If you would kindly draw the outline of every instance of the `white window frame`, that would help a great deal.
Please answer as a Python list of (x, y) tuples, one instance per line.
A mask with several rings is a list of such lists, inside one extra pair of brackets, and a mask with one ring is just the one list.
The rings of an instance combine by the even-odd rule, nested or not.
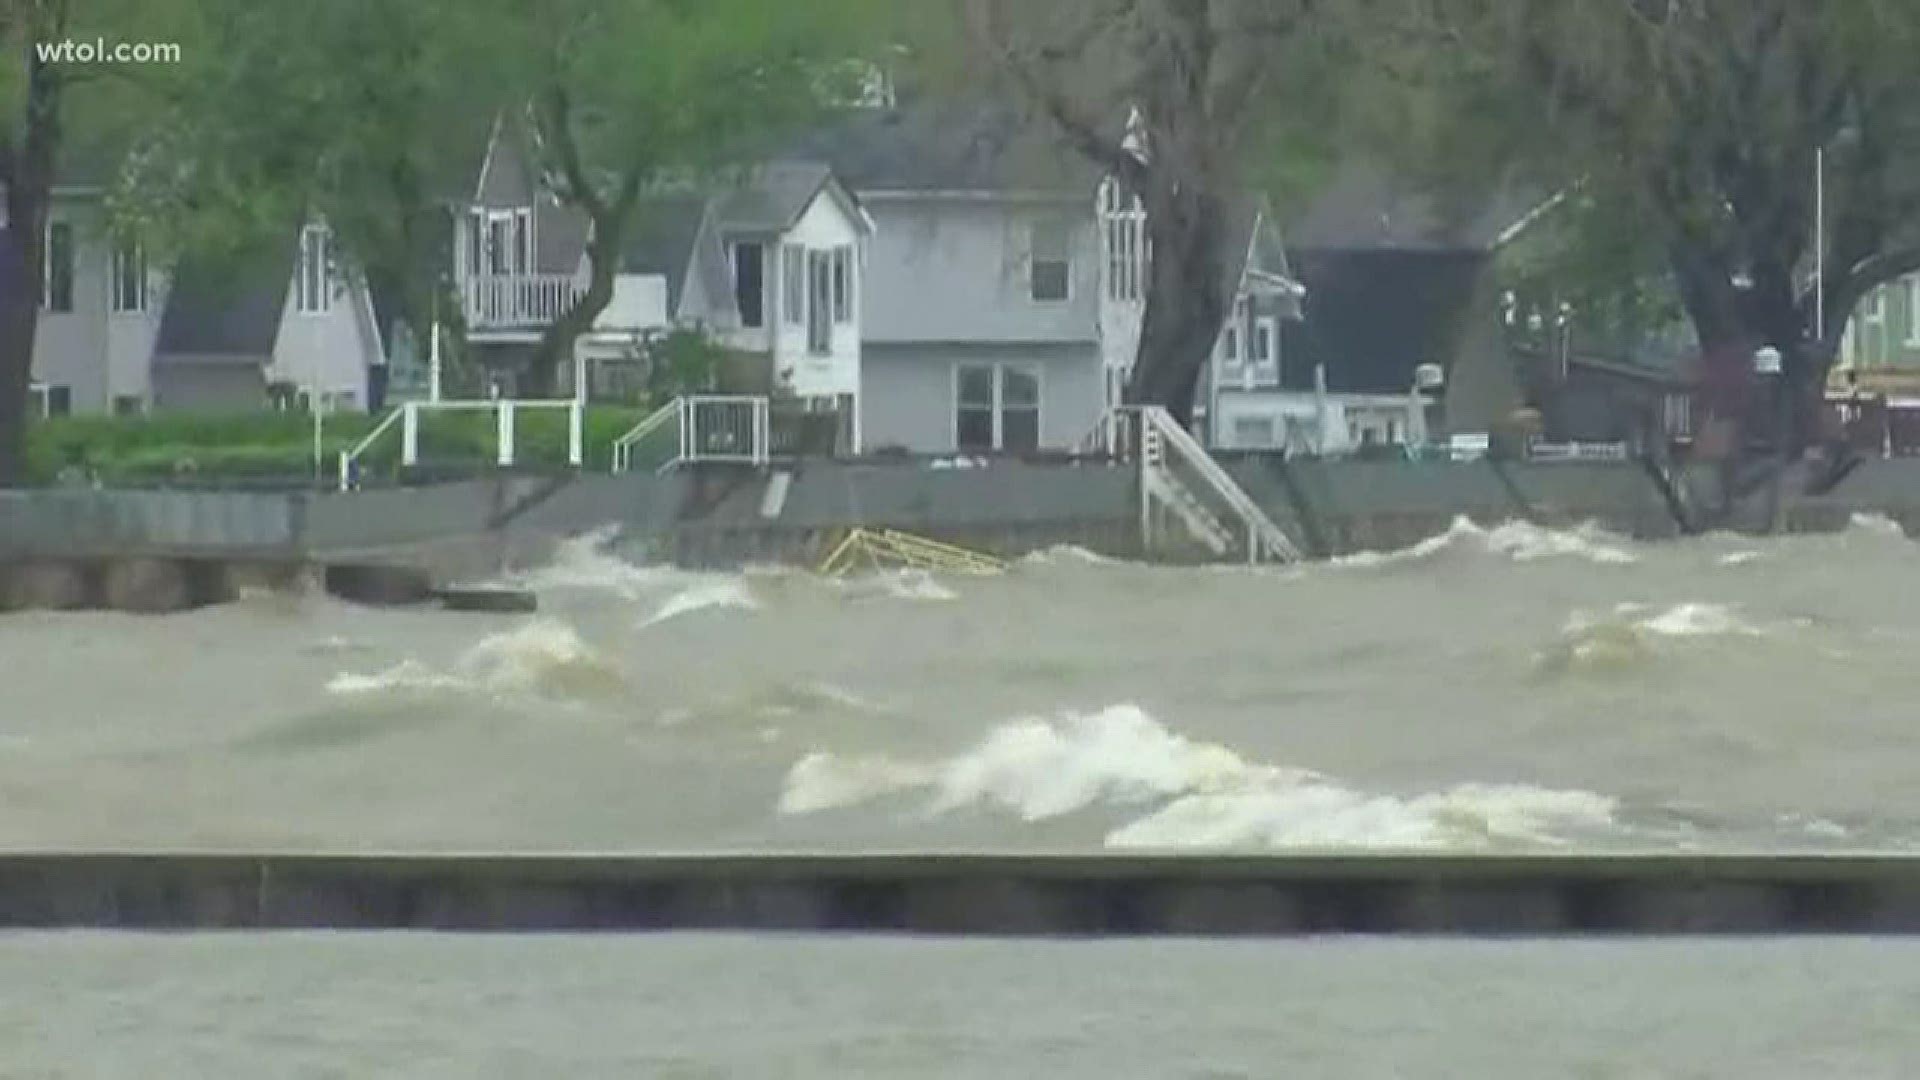
[[(143, 314), (148, 310), (149, 286), (146, 255), (143, 244), (137, 239), (119, 239), (114, 242), (110, 250), (109, 265), (109, 311), (115, 315)], [(130, 298), (127, 291), (129, 271), (132, 275), (132, 292)]]
[(1882, 325), (1886, 319), (1887, 309), (1886, 287), (1882, 286), (1874, 289), (1870, 294), (1863, 317), (1868, 324), (1876, 326)]
[[(1074, 276), (1073, 229), (1071, 223), (1063, 218), (1045, 218), (1029, 222), (1027, 232), (1027, 295), (1030, 302), (1038, 306), (1055, 307), (1070, 304), (1074, 298)], [(1064, 291), (1060, 297), (1042, 297), (1038, 295), (1038, 266), (1043, 261), (1050, 263), (1058, 262), (1064, 265), (1063, 283)], [(1042, 229), (1059, 229), (1062, 255), (1060, 259), (1040, 260), (1039, 255), (1039, 240)]]
[[(52, 315), (72, 314), (77, 308), (77, 274), (78, 256), (76, 248), (77, 234), (71, 221), (50, 217), (47, 222), (42, 244), (42, 283), (41, 310)], [(66, 292), (63, 305), (55, 306), (54, 301), (55, 246), (53, 240), (57, 228), (64, 236), (64, 259)]]
[[(1045, 430), (1046, 388), (1043, 366), (1015, 361), (983, 361), (956, 361), (951, 372), (950, 441), (956, 453), (981, 452), (979, 448), (962, 448), (960, 439), (961, 387), (961, 372), (970, 369), (986, 369), (992, 372), (993, 393), (991, 407), (992, 447), (984, 452), (1006, 453), (1005, 417), (1009, 408), (1006, 398), (1007, 373), (1012, 372), (1031, 377), (1035, 384), (1035, 402), (1031, 407), (1035, 420), (1035, 451), (1043, 447)], [(1021, 404), (1023, 410), (1030, 407)]]
[[(1278, 319), (1272, 316), (1261, 316), (1254, 321), (1253, 337), (1249, 344), (1249, 360), (1253, 365), (1263, 368), (1275, 367), (1278, 362), (1279, 328)], [(1265, 355), (1261, 355), (1260, 343), (1265, 340)]]
[(830, 283), (833, 321), (837, 325), (850, 325), (855, 319), (856, 292), (854, 248), (850, 245), (840, 245), (832, 249), (830, 267)]
[(330, 230), (324, 225), (307, 225), (301, 230), (295, 269), (295, 305), (297, 314), (318, 317), (331, 313), (333, 296), (332, 241)]
[(805, 327), (807, 323), (807, 297), (808, 293), (807, 264), (807, 250), (803, 245), (789, 244), (781, 247), (781, 297), (784, 323), (789, 326)]
[(1221, 343), (1221, 352), (1224, 363), (1230, 367), (1237, 367), (1242, 363), (1243, 352), (1239, 325), (1236, 320), (1223, 329)]

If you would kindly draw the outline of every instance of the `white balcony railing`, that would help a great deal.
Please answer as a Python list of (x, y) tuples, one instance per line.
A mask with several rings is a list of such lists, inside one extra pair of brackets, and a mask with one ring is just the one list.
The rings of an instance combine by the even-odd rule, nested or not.
[(570, 275), (508, 275), (472, 275), (461, 283), (468, 330), (540, 329), (552, 323), (571, 307), (585, 291), (585, 286)]

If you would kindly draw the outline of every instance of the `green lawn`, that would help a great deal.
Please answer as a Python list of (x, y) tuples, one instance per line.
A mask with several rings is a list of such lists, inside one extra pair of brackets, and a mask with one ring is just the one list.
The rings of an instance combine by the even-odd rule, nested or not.
[[(263, 412), (232, 415), (162, 414), (131, 418), (65, 417), (36, 422), (28, 431), (29, 478), (37, 483), (54, 483), (69, 465), (83, 465), (109, 486), (151, 484), (189, 473), (198, 480), (293, 480), (313, 474), (313, 433), (311, 416), (300, 413)], [(495, 460), (496, 417), (492, 411), (422, 414), (421, 464), (439, 467), (486, 467)], [(562, 410), (525, 410), (516, 417), (517, 465), (558, 467), (566, 465), (567, 417)], [(607, 470), (613, 441), (646, 417), (645, 409), (609, 406), (589, 408), (585, 428), (586, 468)], [(383, 417), (357, 414), (328, 415), (322, 432), (326, 474), (334, 475), (339, 453), (356, 445)], [(397, 473), (401, 434), (397, 423), (360, 462), (369, 479)]]

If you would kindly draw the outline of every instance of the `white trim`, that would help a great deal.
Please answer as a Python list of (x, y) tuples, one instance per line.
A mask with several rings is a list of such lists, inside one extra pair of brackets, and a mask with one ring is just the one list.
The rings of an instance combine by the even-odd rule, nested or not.
[(1904, 279), (1907, 288), (1908, 306), (1906, 345), (1911, 348), (1920, 348), (1920, 272)]
[[(108, 253), (108, 312), (114, 316), (146, 315), (150, 304), (150, 284), (145, 245), (137, 239), (115, 239), (110, 243)], [(125, 282), (122, 275), (121, 256), (129, 244), (131, 248), (137, 287), (135, 302), (132, 306), (122, 306), (122, 289)]]
[[(1074, 257), (1074, 225), (1064, 219), (1034, 219), (1027, 222), (1027, 240), (1025, 256), (1027, 300), (1030, 304), (1047, 308), (1056, 308), (1072, 304), (1075, 298), (1074, 282), (1076, 261)], [(1062, 234), (1064, 258), (1065, 273), (1064, 277), (1065, 295), (1058, 298), (1043, 298), (1035, 295), (1035, 267), (1041, 261), (1037, 257), (1037, 235), (1040, 229), (1047, 226), (1060, 228)]]
[[(1005, 373), (1010, 370), (1029, 376), (1035, 381), (1035, 402), (1032, 408), (1035, 415), (1035, 450), (1043, 449), (1045, 442), (1046, 393), (1045, 365), (1021, 361), (955, 359), (951, 365), (950, 374), (949, 442), (955, 453), (982, 452), (1007, 453), (1004, 425), (1005, 403)], [(962, 370), (970, 368), (982, 368), (992, 372), (993, 396), (991, 405), (992, 445), (984, 451), (962, 446), (959, 433), (961, 406), (960, 382)]]
[[(308, 224), (301, 229), (297, 247), (294, 271), (294, 307), (296, 314), (308, 317), (324, 317), (331, 313), (336, 285), (332, 271), (332, 234), (324, 224)], [(310, 295), (308, 291), (309, 259), (315, 256), (317, 246), (318, 280), (312, 283), (316, 291)]]

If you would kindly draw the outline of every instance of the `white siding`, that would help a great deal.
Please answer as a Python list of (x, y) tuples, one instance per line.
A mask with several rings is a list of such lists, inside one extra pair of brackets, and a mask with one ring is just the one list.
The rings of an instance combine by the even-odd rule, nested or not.
[[(775, 374), (791, 369), (791, 385), (795, 393), (805, 396), (857, 394), (861, 387), (862, 329), (863, 308), (860, 280), (868, 271), (860, 254), (862, 239), (860, 224), (843, 209), (839, 201), (823, 189), (779, 244), (769, 246), (766, 283), (768, 322), (774, 340), (773, 355)], [(809, 353), (806, 322), (790, 323), (784, 309), (785, 291), (781, 247), (794, 246), (825, 253), (843, 245), (854, 248), (851, 322), (833, 326), (831, 349), (822, 357)]]

